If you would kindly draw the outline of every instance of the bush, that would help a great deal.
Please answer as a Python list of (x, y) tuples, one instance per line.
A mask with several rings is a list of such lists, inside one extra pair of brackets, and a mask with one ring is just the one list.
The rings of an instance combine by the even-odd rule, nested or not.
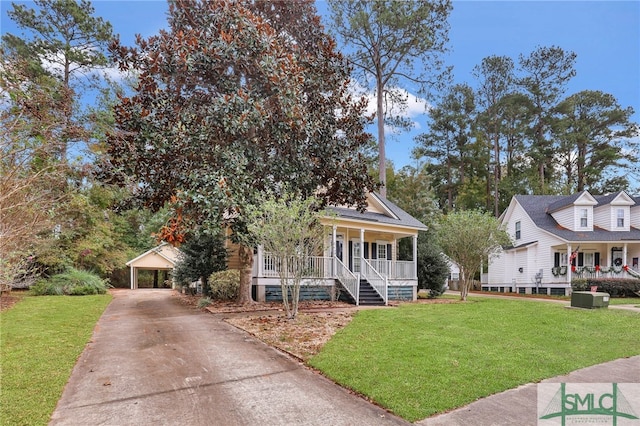
[(444, 294), (446, 281), (449, 274), (449, 266), (444, 258), (440, 249), (434, 245), (432, 239), (427, 232), (420, 232), (418, 238), (418, 252), (417, 267), (418, 289), (429, 289), (429, 298), (434, 298)]
[(613, 297), (637, 297), (640, 290), (640, 280), (634, 279), (612, 278), (605, 279), (587, 278), (578, 279), (572, 280), (572, 291), (589, 291), (592, 286), (597, 286), (597, 291), (609, 293)]
[(240, 272), (237, 270), (225, 270), (227, 271), (214, 272), (209, 279), (210, 291), (212, 299), (219, 300), (234, 300), (238, 297)]
[(197, 305), (198, 308), (204, 308), (212, 304), (212, 299), (209, 297), (199, 298)]
[(48, 279), (39, 279), (31, 289), (34, 295), (86, 295), (105, 294), (109, 286), (107, 282), (91, 272), (68, 268), (65, 272), (55, 275)]

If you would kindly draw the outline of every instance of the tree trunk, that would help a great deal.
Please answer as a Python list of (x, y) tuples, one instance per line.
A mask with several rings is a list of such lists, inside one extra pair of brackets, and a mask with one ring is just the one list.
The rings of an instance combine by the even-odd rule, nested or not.
[(385, 142), (383, 98), (384, 94), (383, 92), (384, 88), (380, 77), (378, 77), (377, 84), (377, 126), (378, 134), (379, 156), (379, 177), (382, 184), (380, 188), (380, 195), (384, 198), (386, 198), (386, 165)]
[(240, 245), (238, 250), (239, 254), (241, 268), (240, 269), (240, 275), (239, 292), (237, 302), (240, 304), (250, 304), (254, 302), (251, 295), (251, 287), (253, 263), (253, 248)]
[(466, 276), (464, 269), (461, 265), (459, 265), (460, 269), (460, 278), (461, 286), (460, 290), (461, 294), (461, 299), (462, 301), (466, 301), (469, 288), (469, 283)]

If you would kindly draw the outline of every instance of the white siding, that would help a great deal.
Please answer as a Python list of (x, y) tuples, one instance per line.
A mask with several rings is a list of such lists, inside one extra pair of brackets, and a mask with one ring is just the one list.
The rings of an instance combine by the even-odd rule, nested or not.
[[(537, 228), (534, 223), (524, 211), (524, 209), (518, 204), (516, 204), (510, 217), (504, 219), (503, 223), (507, 223), (507, 231), (512, 240), (513, 245), (516, 246), (534, 241), (536, 240)], [(520, 239), (516, 240), (515, 235), (515, 226), (516, 222), (520, 222), (521, 226), (521, 234)]]
[(556, 221), (559, 225), (571, 230), (575, 230), (576, 224), (575, 225), (574, 209), (571, 207), (567, 207), (567, 208), (554, 212), (551, 215)]
[(489, 257), (488, 274), (488, 279), (487, 277), (488, 284), (503, 284), (506, 282), (505, 273), (505, 265), (512, 263), (508, 261), (509, 254), (502, 251), (494, 255)]
[(607, 230), (611, 230), (611, 217), (610, 206), (605, 206), (594, 208), (594, 225), (602, 228)]
[(635, 227), (636, 228), (640, 228), (640, 206), (634, 206), (630, 208), (630, 215), (631, 217), (630, 222), (631, 226)]

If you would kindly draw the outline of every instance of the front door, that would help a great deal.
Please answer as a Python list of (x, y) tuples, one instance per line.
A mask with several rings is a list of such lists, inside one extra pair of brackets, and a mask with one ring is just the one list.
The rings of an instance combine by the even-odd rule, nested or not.
[(343, 235), (337, 235), (335, 244), (336, 244), (335, 250), (335, 254), (337, 258), (341, 261), (343, 261), (344, 240), (344, 239)]
[(352, 252), (351, 254), (352, 258), (352, 262), (351, 267), (352, 272), (357, 273), (361, 271), (361, 264), (362, 248), (360, 240), (352, 240)]
[(622, 248), (618, 247), (613, 247), (612, 250), (612, 261), (611, 266), (614, 266), (619, 268), (623, 266), (624, 262), (623, 256), (623, 252)]

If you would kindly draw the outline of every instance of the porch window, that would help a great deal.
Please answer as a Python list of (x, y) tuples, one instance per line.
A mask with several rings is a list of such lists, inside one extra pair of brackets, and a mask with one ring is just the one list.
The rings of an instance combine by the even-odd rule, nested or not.
[(595, 260), (594, 253), (590, 253), (586, 252), (584, 254), (583, 263), (584, 264), (580, 266), (590, 267), (594, 267), (595, 265)]
[(381, 260), (385, 260), (388, 259), (387, 254), (387, 247), (386, 243), (382, 242), (378, 242), (377, 247), (377, 259)]
[(588, 227), (588, 209), (581, 209), (580, 212), (581, 212), (580, 221), (580, 227), (584, 228)]
[(556, 267), (567, 266), (568, 260), (567, 253), (565, 252), (556, 252), (554, 255), (554, 267)]
[(519, 221), (518, 220), (515, 224), (515, 239), (518, 240), (521, 238), (521, 222)]
[(623, 228), (624, 226), (624, 220), (625, 214), (624, 209), (617, 209), (617, 227), (619, 228)]

